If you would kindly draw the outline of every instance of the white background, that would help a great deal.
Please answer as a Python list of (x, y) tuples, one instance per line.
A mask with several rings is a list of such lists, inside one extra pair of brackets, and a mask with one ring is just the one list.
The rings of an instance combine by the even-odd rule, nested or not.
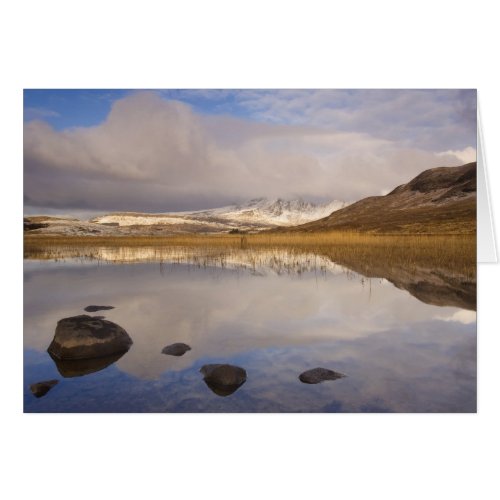
[(479, 88), (493, 210), (500, 187), (499, 156), (500, 79), (498, 70), (499, 20), (493, 1), (352, 1), (239, 1), (115, 2), (25, 1), (3, 5), (0, 17), (2, 87), (1, 98), (2, 212), (4, 261), (2, 355), (1, 491), (3, 498), (194, 498), (240, 498), (441, 499), (498, 499), (499, 394), (498, 265), (479, 266), (479, 394), (479, 412), (475, 415), (22, 415), (22, 229), (22, 87), (194, 88), (289, 87), (297, 88), (426, 87)]

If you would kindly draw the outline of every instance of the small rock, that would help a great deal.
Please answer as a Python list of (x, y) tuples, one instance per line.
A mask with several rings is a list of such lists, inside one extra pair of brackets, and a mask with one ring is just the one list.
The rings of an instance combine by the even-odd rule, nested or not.
[(168, 355), (176, 356), (180, 356), (184, 355), (187, 351), (191, 350), (191, 347), (189, 345), (182, 343), (174, 343), (163, 348), (162, 353)]
[(56, 358), (64, 360), (71, 359), (86, 359), (104, 357), (128, 351), (132, 344), (132, 340), (126, 331), (120, 326), (110, 321), (86, 315), (81, 315), (62, 319), (58, 322), (54, 337), (48, 349), (49, 353)]
[(303, 372), (299, 377), (300, 381), (307, 384), (316, 384), (325, 381), (330, 380), (334, 380), (346, 377), (346, 375), (324, 368), (319, 367)]
[(55, 386), (58, 382), (58, 380), (54, 379), (52, 380), (39, 382), (34, 384), (30, 385), (30, 389), (34, 396), (38, 398), (39, 398), (47, 394), (51, 388)]
[(204, 380), (208, 387), (217, 395), (225, 397), (235, 392), (246, 381), (247, 375), (245, 370), (239, 367), (227, 364), (209, 364), (202, 367), (200, 371), (204, 376)]
[(103, 310), (107, 310), (114, 309), (114, 306), (110, 306), (94, 305), (90, 305), (84, 308), (84, 310), (88, 312), (95, 312)]

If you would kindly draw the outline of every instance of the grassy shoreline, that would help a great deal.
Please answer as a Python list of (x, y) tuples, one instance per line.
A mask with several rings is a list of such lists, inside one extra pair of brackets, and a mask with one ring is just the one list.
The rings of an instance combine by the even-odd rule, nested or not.
[(352, 245), (379, 245), (418, 244), (433, 241), (476, 241), (476, 234), (464, 234), (450, 233), (442, 234), (428, 233), (404, 234), (385, 233), (369, 233), (333, 231), (329, 232), (292, 232), (245, 234), (193, 234), (164, 236), (160, 235), (114, 236), (69, 236), (38, 234), (24, 234), (24, 245), (72, 245), (93, 246), (97, 245), (116, 246), (217, 246), (240, 247), (243, 242), (249, 246), (307, 246), (347, 244)]
[(122, 248), (138, 249), (147, 247), (156, 249), (159, 257), (171, 249), (179, 249), (206, 255), (223, 254), (229, 252), (257, 252), (265, 250), (282, 250), (295, 253), (312, 253), (324, 256), (335, 262), (365, 269), (378, 267), (382, 264), (386, 267), (394, 266), (414, 273), (418, 268), (437, 269), (442, 273), (452, 276), (460, 275), (469, 280), (476, 280), (476, 235), (387, 235), (339, 232), (317, 232), (312, 233), (267, 233), (240, 235), (225, 234), (221, 235), (190, 235), (162, 237), (158, 236), (110, 237), (50, 237), (43, 235), (27, 235), (24, 239), (24, 255), (26, 259), (48, 258), (52, 255), (63, 256), (92, 256), (97, 248)]

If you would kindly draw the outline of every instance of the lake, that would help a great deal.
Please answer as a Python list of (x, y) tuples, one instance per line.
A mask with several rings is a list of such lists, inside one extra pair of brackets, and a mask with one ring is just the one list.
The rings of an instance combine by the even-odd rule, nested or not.
[[(56, 252), (29, 254), (24, 260), (24, 412), (476, 412), (476, 337), (475, 282), (440, 275), (434, 268), (406, 273), (390, 264), (362, 272), (363, 266), (343, 265), (320, 253), (279, 249), (202, 250), (112, 247), (101, 247), (90, 252), (60, 249)], [(102, 316), (124, 328), (134, 341), (129, 351), (119, 357), (75, 365), (56, 363), (47, 351), (59, 319), (83, 314)], [(235, 365), (246, 370), (247, 380), (231, 394), (219, 394), (205, 383), (200, 367), (215, 363)], [(309, 385), (298, 380), (301, 372), (322, 366), (346, 377)], [(53, 379), (59, 382), (42, 397), (35, 398), (29, 385)], [(162, 348), (181, 341), (192, 348), (180, 357), (163, 354)], [(83, 309), (90, 304), (111, 305), (114, 309), (87, 314)]]

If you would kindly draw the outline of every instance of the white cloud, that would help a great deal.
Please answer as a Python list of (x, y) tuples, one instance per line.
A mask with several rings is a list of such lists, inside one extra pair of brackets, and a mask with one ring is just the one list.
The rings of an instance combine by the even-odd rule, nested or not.
[[(306, 124), (263, 123), (226, 116), (201, 115), (184, 103), (164, 99), (155, 92), (138, 92), (115, 102), (106, 120), (98, 126), (57, 131), (39, 120), (26, 123), (24, 137), (25, 201), (26, 205), (76, 209), (160, 211), (207, 208), (259, 196), (278, 197), (302, 197), (313, 200), (353, 200), (387, 191), (410, 179), (425, 169), (437, 166), (461, 164), (458, 155), (434, 153), (405, 142), (362, 131), (349, 131)], [(303, 105), (303, 93), (289, 91), (287, 107), (294, 113)], [(270, 94), (269, 102), (276, 97)]]
[(451, 155), (457, 157), (460, 161), (464, 163), (468, 163), (476, 161), (477, 153), (475, 148), (469, 146), (462, 150), (449, 150), (438, 154), (444, 156)]
[(476, 322), (476, 312), (467, 310), (460, 310), (455, 312), (449, 316), (438, 316), (437, 319), (444, 321), (459, 322), (463, 324), (471, 324)]
[(475, 136), (476, 120), (476, 92), (472, 90), (408, 90), (368, 89), (366, 90), (250, 90), (234, 91), (233, 99), (255, 119), (272, 123), (288, 123), (323, 127), (346, 131), (364, 132), (382, 138), (406, 142), (407, 146), (431, 150), (458, 149), (471, 143)]
[(59, 113), (50, 109), (45, 108), (41, 107), (28, 107), (24, 109), (24, 116), (25, 120), (29, 120), (49, 118), (59, 117), (60, 115)]

